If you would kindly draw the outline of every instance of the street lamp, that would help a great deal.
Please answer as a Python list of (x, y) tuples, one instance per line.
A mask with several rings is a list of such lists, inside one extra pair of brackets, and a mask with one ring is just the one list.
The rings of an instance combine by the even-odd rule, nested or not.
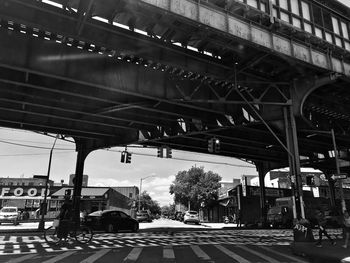
[(47, 196), (49, 180), (51, 165), (53, 150), (55, 146), (57, 140), (59, 136), (58, 133), (55, 138), (54, 142), (51, 148), (49, 158), (48, 170), (45, 184), (45, 188), (44, 199), (40, 211), (41, 209), (41, 218), (38, 226), (38, 230), (44, 230), (45, 223), (44, 218), (45, 214), (47, 210)]
[(140, 178), (140, 190), (139, 194), (138, 207), (138, 211), (142, 210), (141, 209), (141, 197), (142, 189), (141, 191), (142, 187), (142, 181), (146, 179), (152, 177), (156, 177), (153, 175), (149, 176), (143, 178)]

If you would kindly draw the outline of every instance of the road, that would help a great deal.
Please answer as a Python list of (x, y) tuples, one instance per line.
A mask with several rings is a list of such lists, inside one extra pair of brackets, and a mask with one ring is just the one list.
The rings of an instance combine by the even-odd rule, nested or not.
[[(59, 262), (89, 263), (96, 262), (138, 262), (142, 263), (155, 262), (177, 262), (182, 263), (205, 262), (209, 263), (240, 262), (246, 263), (255, 262), (308, 262), (301, 258), (293, 255), (289, 245), (293, 238), (291, 230), (219, 229), (205, 229), (209, 226), (194, 226), (193, 230), (174, 228), (170, 226), (190, 227), (179, 222), (162, 220), (152, 223), (142, 223), (141, 228), (151, 228), (161, 225), (163, 230), (167, 225), (169, 230), (161, 231), (151, 231), (136, 233), (96, 233), (93, 239), (89, 244), (83, 245), (77, 243), (72, 240), (59, 246), (52, 246), (46, 243), (41, 234), (24, 235), (17, 235), (7, 234), (0, 237), (0, 262), (18, 263), (23, 262), (33, 263), (38, 262), (50, 263)], [(338, 230), (330, 234), (340, 234)]]

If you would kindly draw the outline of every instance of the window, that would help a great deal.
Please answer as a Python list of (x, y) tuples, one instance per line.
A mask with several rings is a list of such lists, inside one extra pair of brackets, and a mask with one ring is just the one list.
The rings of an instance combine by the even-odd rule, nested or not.
[(129, 193), (129, 198), (132, 198), (133, 197), (133, 193)]
[(280, 16), (280, 19), (289, 23), (290, 22), (289, 19), (289, 15), (286, 13), (281, 11), (280, 14), (281, 18)]
[(299, 6), (298, 1), (292, 0), (291, 3), (291, 10), (293, 14), (300, 15), (299, 8)]
[(349, 39), (348, 27), (347, 26), (344, 22), (341, 22), (341, 24), (342, 34), (344, 38)]
[(247, 4), (253, 7), (258, 8), (257, 0), (247, 0)]
[(300, 28), (301, 28), (301, 20), (297, 18), (293, 17), (292, 19), (293, 23), (294, 26)]
[(334, 17), (330, 18), (332, 19), (333, 31), (335, 33), (339, 35), (340, 35), (340, 31), (339, 26), (338, 19), (337, 19)]
[(287, 10), (289, 10), (288, 5), (288, 0), (279, 0), (279, 6), (284, 9)]
[(307, 3), (302, 1), (301, 3), (302, 7), (302, 15), (304, 19), (311, 21), (310, 15), (310, 11), (309, 4)]
[(315, 27), (315, 35), (318, 37), (323, 38), (322, 29), (321, 29), (317, 27)]
[(325, 35), (326, 40), (331, 43), (333, 43), (332, 39), (332, 35), (330, 33), (326, 32)]
[(264, 3), (260, 3), (260, 10), (264, 12), (267, 12), (266, 4)]
[(312, 33), (312, 28), (311, 24), (304, 22), (304, 30), (307, 32)]

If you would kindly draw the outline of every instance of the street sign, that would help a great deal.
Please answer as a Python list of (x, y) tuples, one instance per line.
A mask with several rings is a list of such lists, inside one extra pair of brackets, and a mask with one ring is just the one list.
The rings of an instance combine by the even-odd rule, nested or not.
[(330, 177), (334, 180), (343, 179), (345, 179), (347, 178), (347, 174), (345, 173), (341, 173), (339, 174), (334, 174)]

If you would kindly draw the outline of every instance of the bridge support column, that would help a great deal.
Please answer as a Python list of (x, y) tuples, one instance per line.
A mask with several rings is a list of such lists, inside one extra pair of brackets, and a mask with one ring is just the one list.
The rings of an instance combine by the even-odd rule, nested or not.
[(284, 107), (283, 110), (284, 117), (287, 147), (290, 154), (288, 156), (289, 165), (290, 169), (289, 170), (291, 181), (292, 186), (293, 202), (293, 216), (295, 221), (301, 218), (305, 218), (305, 217), (302, 188), (300, 161), (298, 145), (295, 117), (293, 113), (293, 107)]
[(76, 142), (77, 159), (76, 164), (73, 193), (73, 220), (77, 225), (80, 221), (80, 206), (81, 194), (83, 178), (84, 166), (85, 160), (87, 156), (87, 155), (92, 151), (88, 149), (88, 142), (87, 140), (83, 140), (77, 139)]
[(256, 165), (259, 177), (260, 198), (260, 207), (261, 211), (260, 216), (260, 222), (261, 222), (263, 227), (266, 226), (267, 218), (267, 211), (266, 200), (265, 181), (264, 183), (265, 176), (267, 171), (266, 171), (264, 163), (257, 163)]

